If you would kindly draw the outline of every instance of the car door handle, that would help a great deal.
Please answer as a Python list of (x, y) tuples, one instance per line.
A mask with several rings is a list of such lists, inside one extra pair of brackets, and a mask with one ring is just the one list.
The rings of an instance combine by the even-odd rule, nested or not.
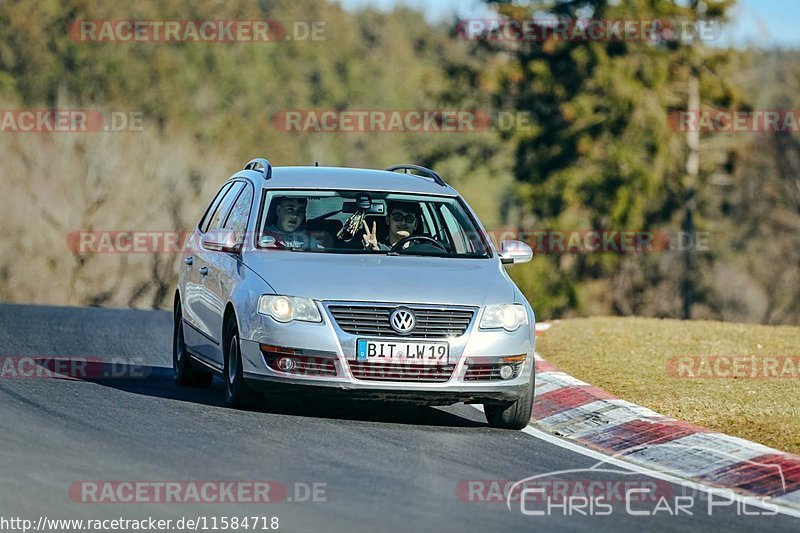
[(190, 256), (190, 257), (185, 258), (184, 262), (186, 263), (184, 264), (191, 266), (193, 263), (193, 257)]
[(204, 266), (199, 269), (199, 273), (204, 276), (208, 274), (209, 271), (207, 267), (205, 266)]

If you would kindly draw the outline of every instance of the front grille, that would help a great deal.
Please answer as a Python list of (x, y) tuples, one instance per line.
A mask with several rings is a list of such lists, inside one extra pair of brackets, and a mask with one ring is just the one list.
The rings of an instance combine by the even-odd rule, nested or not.
[(463, 308), (428, 307), (409, 305), (393, 305), (389, 304), (364, 306), (360, 305), (335, 304), (327, 307), (338, 325), (345, 332), (358, 335), (399, 336), (390, 325), (389, 320), (390, 313), (399, 307), (411, 308), (416, 317), (416, 326), (407, 336), (422, 338), (435, 338), (458, 337), (465, 333), (474, 315), (474, 310)]
[(445, 382), (449, 380), (455, 368), (455, 364), (441, 365), (399, 364), (377, 363), (367, 363), (348, 361), (350, 369), (354, 377), (358, 379), (374, 381), (400, 381), (423, 382)]
[[(467, 366), (464, 378), (465, 381), (489, 381), (502, 380), (500, 373), (500, 367), (507, 363), (493, 363), (489, 364), (474, 364)], [(519, 375), (522, 364), (520, 361), (516, 363), (512, 363), (514, 367), (514, 373), (511, 379), (515, 378)]]

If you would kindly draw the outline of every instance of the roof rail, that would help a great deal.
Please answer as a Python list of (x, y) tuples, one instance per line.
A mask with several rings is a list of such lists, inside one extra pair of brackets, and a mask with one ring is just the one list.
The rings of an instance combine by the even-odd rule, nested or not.
[(246, 164), (243, 170), (251, 170), (262, 173), (265, 180), (271, 179), (272, 175), (272, 167), (269, 161), (263, 158), (255, 158)]
[(394, 172), (402, 169), (407, 175), (409, 170), (413, 170), (419, 173), (423, 176), (432, 179), (434, 182), (443, 187), (447, 187), (446, 182), (435, 172), (425, 167), (411, 164), (402, 164), (391, 166), (385, 169), (387, 171)]

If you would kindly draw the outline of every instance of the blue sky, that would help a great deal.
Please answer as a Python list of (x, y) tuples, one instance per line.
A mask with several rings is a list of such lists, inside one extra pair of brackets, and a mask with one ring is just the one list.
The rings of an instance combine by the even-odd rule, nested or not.
[(787, 47), (800, 47), (800, 32), (797, 27), (800, 22), (800, 0), (739, 0), (733, 26), (728, 32), (732, 42), (739, 44), (755, 44), (765, 46), (777, 45)]
[[(800, 48), (800, 0), (739, 0), (734, 16), (734, 22), (726, 31), (722, 43), (740, 46), (756, 45), (765, 47), (778, 46)], [(485, 3), (481, 0), (337, 0), (347, 8), (370, 5), (383, 9), (390, 9), (398, 3), (410, 6), (424, 11), (430, 20), (440, 20), (448, 18), (451, 14), (456, 13), (465, 18), (486, 16), (487, 10)]]

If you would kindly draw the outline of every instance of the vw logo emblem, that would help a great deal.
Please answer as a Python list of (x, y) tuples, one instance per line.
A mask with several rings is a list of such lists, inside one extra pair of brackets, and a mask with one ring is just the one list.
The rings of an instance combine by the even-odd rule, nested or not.
[(389, 321), (392, 328), (399, 334), (408, 334), (413, 330), (416, 324), (416, 318), (414, 314), (410, 309), (404, 308), (399, 308), (390, 313)]

